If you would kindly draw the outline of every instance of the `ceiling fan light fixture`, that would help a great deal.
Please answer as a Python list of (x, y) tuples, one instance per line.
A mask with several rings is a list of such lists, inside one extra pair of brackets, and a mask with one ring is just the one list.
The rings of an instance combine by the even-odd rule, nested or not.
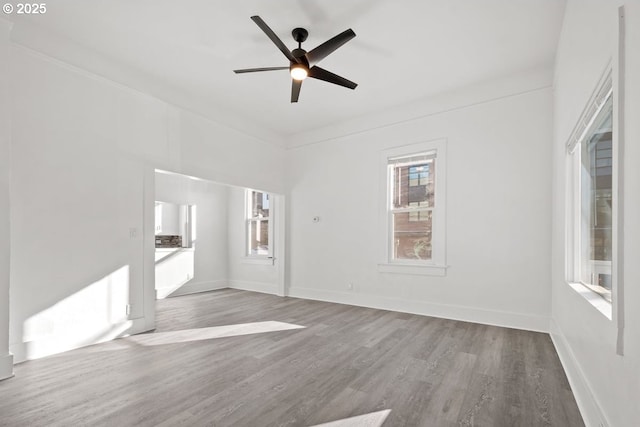
[(308, 77), (352, 89), (356, 88), (357, 84), (327, 70), (321, 68), (315, 65), (337, 49), (356, 36), (355, 32), (351, 29), (346, 30), (316, 47), (308, 52), (300, 46), (308, 37), (308, 30), (299, 27), (292, 30), (292, 36), (298, 44), (297, 48), (291, 51), (264, 21), (258, 15), (250, 17), (283, 54), (289, 61), (289, 67), (267, 67), (233, 70), (237, 74), (289, 69), (292, 80), (291, 91), (291, 103), (297, 103), (299, 97), (302, 81)]
[(290, 72), (291, 76), (294, 80), (301, 81), (307, 78), (308, 74), (308, 70), (305, 66), (304, 64), (293, 64), (290, 68)]

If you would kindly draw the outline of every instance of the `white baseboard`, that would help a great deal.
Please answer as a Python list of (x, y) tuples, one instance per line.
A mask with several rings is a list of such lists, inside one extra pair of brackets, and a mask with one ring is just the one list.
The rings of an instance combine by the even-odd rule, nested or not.
[(14, 356), (10, 353), (0, 357), (0, 380), (6, 379), (11, 377), (14, 375), (13, 372)]
[(545, 316), (531, 315), (510, 312), (480, 309), (472, 307), (438, 304), (421, 301), (410, 300), (347, 292), (330, 291), (307, 288), (292, 287), (287, 295), (293, 297), (366, 307), (456, 320), (540, 332), (549, 332), (549, 318)]
[(277, 295), (277, 284), (273, 283), (258, 282), (246, 281), (238, 281), (234, 280), (228, 282), (228, 288), (250, 291), (263, 293)]
[(599, 405), (585, 376), (567, 340), (557, 324), (552, 317), (550, 335), (553, 343), (569, 382), (584, 422), (587, 427), (606, 427), (610, 426), (604, 413)]
[(10, 344), (9, 349), (13, 356), (14, 363), (20, 363), (28, 360), (32, 360), (95, 344), (112, 340), (116, 338), (137, 334), (150, 330), (146, 326), (145, 318), (138, 318), (124, 321), (110, 326), (109, 329), (87, 337), (50, 335), (34, 339), (28, 342), (22, 342)]
[(172, 297), (190, 294), (198, 293), (227, 288), (228, 284), (227, 280), (216, 280), (214, 281), (210, 281), (194, 283), (188, 283), (184, 285), (167, 295), (167, 297)]

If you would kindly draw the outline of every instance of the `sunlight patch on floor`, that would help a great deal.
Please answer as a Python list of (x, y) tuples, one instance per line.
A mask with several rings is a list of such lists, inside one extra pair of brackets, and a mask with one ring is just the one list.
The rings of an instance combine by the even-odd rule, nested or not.
[(239, 324), (173, 331), (161, 332), (131, 336), (127, 340), (141, 345), (150, 346), (172, 344), (213, 339), (254, 334), (300, 329), (305, 328), (304, 326), (275, 321), (258, 322)]
[(388, 409), (382, 411), (374, 412), (362, 415), (321, 424), (312, 427), (381, 427), (392, 410)]

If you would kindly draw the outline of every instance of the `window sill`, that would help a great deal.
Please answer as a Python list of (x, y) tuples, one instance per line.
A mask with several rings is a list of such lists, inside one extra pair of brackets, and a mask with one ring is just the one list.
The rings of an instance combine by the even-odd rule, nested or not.
[(414, 275), (437, 276), (444, 277), (446, 274), (447, 266), (427, 265), (403, 264), (384, 263), (380, 263), (377, 270), (381, 273), (404, 274)]
[(595, 308), (606, 317), (610, 320), (612, 320), (612, 304), (606, 300), (598, 294), (580, 283), (576, 283), (568, 282), (568, 285), (575, 291), (584, 298)]
[(241, 258), (241, 263), (244, 264), (265, 265), (274, 265), (274, 258), (272, 257), (254, 257), (246, 256)]

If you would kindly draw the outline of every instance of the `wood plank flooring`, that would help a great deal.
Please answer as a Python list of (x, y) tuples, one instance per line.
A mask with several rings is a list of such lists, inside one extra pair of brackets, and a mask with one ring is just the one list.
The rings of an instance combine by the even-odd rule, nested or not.
[[(17, 365), (15, 378), (0, 382), (0, 426), (309, 426), (389, 410), (383, 426), (558, 426), (567, 427), (584, 425), (549, 335), (414, 315), (233, 290), (223, 290), (157, 301), (157, 332), (100, 344)], [(294, 324), (304, 328), (236, 335), (234, 326), (221, 331), (214, 327), (273, 321), (267, 325)], [(247, 325), (237, 329), (246, 333)]]

